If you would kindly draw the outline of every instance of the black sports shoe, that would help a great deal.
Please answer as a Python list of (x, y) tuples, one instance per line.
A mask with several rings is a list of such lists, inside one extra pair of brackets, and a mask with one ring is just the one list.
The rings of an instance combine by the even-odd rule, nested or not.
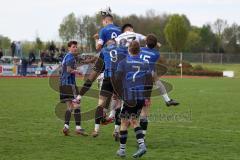
[(168, 107), (172, 106), (176, 106), (180, 104), (180, 103), (173, 99), (169, 100), (171, 101), (166, 102), (166, 104)]

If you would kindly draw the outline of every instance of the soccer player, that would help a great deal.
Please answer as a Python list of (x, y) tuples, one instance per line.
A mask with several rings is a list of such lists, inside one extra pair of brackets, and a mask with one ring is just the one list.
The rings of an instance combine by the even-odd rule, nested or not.
[[(128, 53), (126, 47), (118, 47), (115, 40), (109, 40), (106, 45), (101, 51), (98, 59), (92, 72), (84, 84), (80, 91), (80, 98), (89, 90), (92, 85), (93, 82), (103, 70), (104, 74), (104, 77), (99, 97), (99, 100), (95, 115), (95, 126), (94, 130), (92, 133), (92, 137), (96, 137), (99, 135), (100, 125), (104, 120), (105, 114), (105, 110), (107, 110), (109, 106), (112, 96), (114, 92), (114, 87), (112, 83), (114, 79), (114, 74), (117, 68), (117, 64), (128, 55)], [(104, 66), (104, 71), (103, 68), (103, 64)]]
[(89, 135), (85, 132), (85, 131), (81, 126), (81, 113), (79, 104), (73, 102), (74, 98), (78, 95), (78, 89), (76, 85), (75, 76), (76, 72), (77, 74), (78, 72), (76, 69), (76, 63), (75, 56), (77, 56), (77, 42), (75, 41), (70, 41), (68, 44), (68, 52), (65, 56), (61, 64), (60, 88), (60, 98), (61, 102), (66, 104), (67, 105), (67, 109), (65, 113), (65, 121), (63, 130), (63, 134), (67, 136), (68, 134), (69, 136), (69, 126), (72, 112), (74, 112), (75, 123), (76, 125), (76, 131), (75, 129), (76, 134), (79, 134), (85, 136)]
[(99, 34), (94, 35), (96, 42), (96, 50), (99, 51), (103, 48), (107, 41), (113, 39), (117, 38), (121, 33), (121, 29), (117, 26), (113, 24), (113, 18), (112, 13), (110, 8), (109, 7), (104, 10), (100, 11), (100, 13), (102, 17), (102, 23), (104, 27), (99, 31)]
[[(117, 43), (120, 43), (124, 38), (126, 41), (126, 46), (133, 40), (135, 40), (139, 42), (144, 41), (146, 42), (146, 36), (143, 35), (138, 33), (135, 33), (134, 30), (133, 26), (130, 24), (125, 24), (124, 26), (123, 24), (122, 31), (123, 33), (116, 38)], [(165, 88), (165, 87), (160, 80), (156, 83), (156, 84), (159, 89), (162, 96), (167, 106), (174, 106), (179, 104), (176, 100), (170, 99)], [(160, 56), (158, 52), (156, 55), (157, 50), (153, 49), (155, 50), (150, 50), (153, 51), (155, 56), (151, 57), (152, 54), (147, 54), (141, 55), (141, 58), (150, 63), (152, 63), (155, 64), (158, 60)], [(161, 44), (157, 42), (156, 41), (156, 45), (154, 47), (155, 49), (158, 45), (158, 48)], [(146, 51), (143, 53), (147, 53), (147, 49), (145, 48), (142, 49)], [(150, 62), (149, 61), (148, 59), (150, 59)], [(149, 48), (152, 49), (154, 48)]]
[(145, 103), (145, 99), (149, 98), (151, 94), (152, 82), (152, 76), (149, 67), (148, 63), (143, 60), (139, 58), (140, 48), (140, 44), (136, 41), (132, 41), (129, 45), (129, 53), (130, 55), (119, 63), (116, 76), (116, 79), (118, 83), (118, 86), (116, 86), (118, 94), (121, 95), (124, 102), (123, 106), (121, 110), (121, 117), (120, 140), (120, 147), (118, 151), (117, 150), (117, 155), (121, 157), (125, 157), (125, 151), (128, 134), (128, 127), (129, 125), (133, 126), (136, 136), (137, 141), (139, 145), (137, 152), (132, 157), (136, 158), (140, 157), (147, 152), (146, 146), (144, 140), (144, 136), (138, 120), (141, 110)]

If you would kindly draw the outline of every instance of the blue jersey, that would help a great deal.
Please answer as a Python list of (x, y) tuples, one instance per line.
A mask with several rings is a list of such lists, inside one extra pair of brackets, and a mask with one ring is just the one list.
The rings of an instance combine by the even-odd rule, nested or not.
[(145, 88), (147, 75), (151, 77), (151, 72), (149, 66), (149, 64), (141, 59), (140, 59), (139, 55), (137, 56), (133, 56), (129, 55), (126, 59), (122, 60), (119, 64), (117, 70), (117, 77), (121, 76), (122, 78), (123, 95), (123, 99), (126, 101), (139, 100), (143, 100), (146, 98), (145, 95)]
[(153, 71), (155, 70), (155, 65), (158, 60), (160, 56), (160, 52), (159, 54), (158, 50), (154, 49), (146, 48), (148, 47), (143, 47), (142, 49), (141, 47), (140, 58), (148, 63), (149, 63), (150, 70)]
[(62, 63), (61, 64), (61, 72), (60, 81), (60, 85), (76, 85), (75, 76), (76, 75), (68, 72), (67, 71), (67, 66), (71, 67), (72, 69), (76, 69), (76, 62), (75, 58), (72, 53), (67, 53), (63, 59)]
[(99, 35), (99, 41), (98, 43), (102, 45), (103, 47), (107, 41), (118, 37), (118, 35), (122, 34), (121, 33), (121, 31), (120, 27), (117, 26), (113, 24), (110, 24), (106, 26), (100, 30)]
[(119, 62), (126, 58), (127, 54), (128, 56), (128, 51), (126, 47), (116, 47), (118, 46), (114, 44), (106, 47), (102, 49), (100, 54), (100, 58), (103, 59), (104, 63), (104, 77), (112, 77), (114, 72), (116, 72), (117, 68)]

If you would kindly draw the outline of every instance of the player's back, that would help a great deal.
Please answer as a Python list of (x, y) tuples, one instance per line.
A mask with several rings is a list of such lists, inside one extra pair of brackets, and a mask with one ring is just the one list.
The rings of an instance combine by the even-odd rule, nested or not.
[(140, 54), (140, 58), (146, 62), (149, 63), (149, 66), (151, 70), (154, 70), (154, 67), (160, 56), (160, 54), (158, 50), (154, 48), (152, 49), (151, 49), (147, 47), (142, 47), (141, 50)]
[(110, 24), (106, 26), (100, 30), (99, 35), (99, 39), (100, 43), (104, 46), (108, 40), (110, 40), (116, 38), (121, 34), (121, 30), (120, 27), (117, 26), (113, 24)]
[(74, 74), (67, 72), (67, 66), (68, 66), (72, 68), (76, 68), (76, 62), (75, 58), (71, 53), (67, 53), (63, 59), (62, 63), (61, 64), (61, 72), (60, 81), (60, 85), (75, 85), (76, 81), (75, 83), (75, 74)]
[(120, 62), (118, 66), (118, 73), (121, 74), (122, 79), (123, 93), (124, 100), (130, 101), (133, 100), (144, 100), (145, 98), (144, 91), (145, 93), (145, 86), (147, 82), (147, 76), (151, 75), (151, 74), (148, 63), (139, 58), (139, 55), (135, 56), (128, 55), (127, 58)]
[(104, 76), (107, 77), (111, 77), (117, 69), (118, 63), (124, 59), (125, 59), (128, 54), (127, 48), (123, 47), (119, 47), (115, 44), (113, 44), (108, 46), (104, 48), (103, 48), (101, 53), (103, 58), (105, 67), (104, 72)]

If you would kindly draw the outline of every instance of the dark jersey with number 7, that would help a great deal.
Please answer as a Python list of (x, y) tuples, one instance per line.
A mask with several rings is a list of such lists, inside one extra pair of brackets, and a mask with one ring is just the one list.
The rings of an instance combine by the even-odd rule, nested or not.
[(119, 83), (121, 83), (122, 89), (122, 97), (124, 101), (132, 101), (143, 100), (149, 97), (150, 96), (148, 93), (148, 89), (152, 84), (152, 77), (150, 68), (148, 63), (141, 59), (140, 59), (139, 55), (135, 56), (128, 55), (126, 59), (122, 60), (118, 65), (117, 72), (117, 78)]

